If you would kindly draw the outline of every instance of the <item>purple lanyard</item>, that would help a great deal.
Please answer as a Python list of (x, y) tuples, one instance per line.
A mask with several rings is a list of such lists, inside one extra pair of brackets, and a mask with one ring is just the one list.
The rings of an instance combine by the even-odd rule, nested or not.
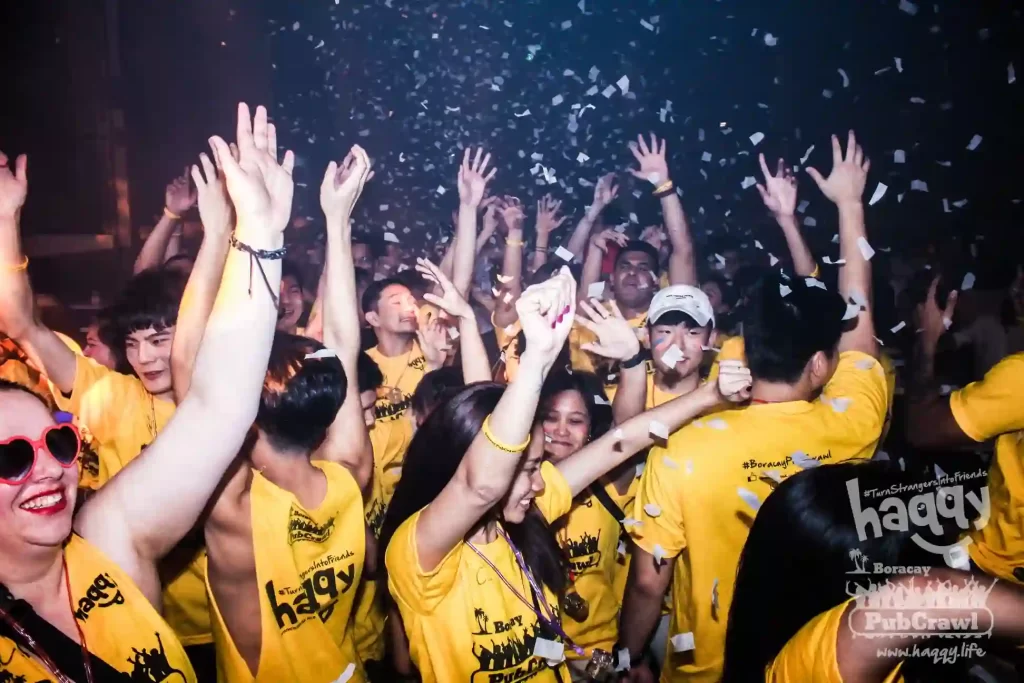
[(536, 607), (514, 587), (494, 564), (476, 547), (471, 542), (467, 542), (468, 546), (492, 569), (507, 588), (537, 616), (539, 620), (558, 636), (577, 654), (581, 656), (585, 655), (584, 649), (574, 644), (561, 626), (559, 617), (552, 611), (547, 603), (543, 593), (518, 549), (504, 531), (499, 526), (497, 532), (508, 544), (512, 551), (518, 565), (530, 585), (536, 599), (536, 603), (541, 606), (543, 612)]

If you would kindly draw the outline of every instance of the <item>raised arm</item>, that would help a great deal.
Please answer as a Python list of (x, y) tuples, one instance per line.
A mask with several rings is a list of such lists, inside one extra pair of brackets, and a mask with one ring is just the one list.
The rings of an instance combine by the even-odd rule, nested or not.
[(191, 171), (197, 190), (199, 210), (204, 230), (204, 236), (180, 304), (171, 353), (172, 386), (176, 402), (180, 402), (189, 391), (196, 355), (222, 282), (226, 258), (230, 248), (229, 239), (233, 218), (233, 209), (223, 178), (218, 175), (218, 170), (223, 168), (216, 148), (212, 146), (216, 167), (205, 153), (200, 154), (201, 172), (199, 166), (193, 165)]
[(532, 252), (531, 269), (534, 273), (547, 262), (551, 233), (559, 228), (567, 218), (567, 216), (557, 216), (563, 202), (555, 200), (549, 193), (537, 203), (536, 242)]
[(577, 295), (581, 298), (590, 298), (590, 287), (601, 280), (602, 265), (610, 243), (614, 243), (624, 248), (629, 239), (623, 234), (611, 229), (606, 229), (590, 238), (582, 272), (580, 289)]
[(428, 280), (434, 283), (440, 295), (429, 293), (424, 296), (427, 301), (437, 306), (458, 320), (463, 380), (464, 384), (491, 381), (491, 368), (485, 347), (477, 325), (476, 316), (471, 307), (458, 293), (451, 282), (447, 279), (437, 266), (424, 259), (418, 259), (416, 270)]
[(578, 322), (589, 329), (598, 337), (596, 342), (584, 344), (580, 348), (591, 353), (618, 361), (620, 370), (618, 387), (613, 402), (612, 411), (615, 424), (621, 424), (644, 411), (646, 407), (647, 391), (647, 360), (649, 353), (640, 342), (636, 331), (628, 324), (614, 300), (609, 303), (607, 308), (596, 300), (588, 301), (581, 299), (579, 306)]
[(869, 247), (866, 238), (864, 211), (862, 199), (870, 164), (851, 129), (849, 133), (845, 157), (837, 137), (832, 135), (833, 167), (828, 179), (824, 178), (814, 167), (808, 167), (807, 171), (815, 181), (825, 196), (837, 206), (839, 215), (840, 256), (845, 262), (839, 273), (839, 292), (848, 302), (859, 301), (866, 304), (866, 310), (860, 313), (853, 328), (844, 333), (840, 341), (840, 351), (857, 350), (878, 357), (878, 348), (874, 332), (872, 294), (871, 265), (861, 250)]
[(756, 186), (766, 207), (771, 213), (783, 232), (793, 263), (795, 273), (802, 277), (814, 277), (817, 267), (813, 255), (803, 237), (795, 216), (797, 200), (797, 179), (786, 166), (783, 159), (778, 159), (776, 176), (771, 174), (766, 163), (764, 155), (760, 153), (759, 160), (765, 183)]
[[(160, 586), (155, 564), (191, 530), (238, 452), (255, 419), (275, 329), (281, 266), (280, 251), (271, 258), (266, 255), (282, 248), (292, 202), (294, 156), (288, 151), (282, 164), (277, 164), (273, 128), (267, 124), (266, 110), (259, 106), (253, 123), (246, 105), (240, 104), (238, 118), (239, 161), (233, 159), (224, 140), (214, 136), (210, 141), (222, 163), (227, 186), (237, 214), (236, 240), (227, 257), (221, 286), (198, 352), (191, 387), (168, 424), (151, 445), (86, 502), (76, 518), (75, 530), (124, 569), (154, 604), (159, 604)], [(259, 271), (250, 284), (251, 268)]]
[[(508, 385), (488, 420), (489, 429), (495, 439), (503, 444), (523, 444), (530, 433), (543, 382), (563, 345), (572, 326), (575, 304), (575, 282), (566, 268), (559, 275), (526, 291), (518, 303), (519, 316), (527, 341), (516, 378)], [(437, 497), (421, 511), (416, 528), (417, 556), (422, 570), (430, 572), (506, 494), (517, 472), (524, 452), (513, 453), (497, 448), (482, 431), (473, 441), (459, 465), (454, 476)]]
[(365, 151), (356, 144), (340, 166), (332, 161), (327, 167), (321, 189), (321, 205), (325, 213), (327, 230), (326, 271), (324, 298), (324, 344), (337, 353), (345, 371), (348, 386), (344, 402), (340, 408), (323, 444), (316, 453), (316, 458), (336, 462), (348, 468), (364, 492), (371, 481), (373, 470), (373, 454), (363, 416), (358, 381), (358, 360), (361, 349), (361, 339), (351, 238), (351, 213), (370, 174), (370, 163)]
[(482, 147), (476, 150), (475, 156), (471, 158), (471, 150), (466, 148), (458, 176), (458, 186), (460, 201), (457, 223), (452, 270), (452, 280), (462, 297), (468, 297), (473, 275), (476, 251), (477, 223), (477, 212), (483, 200), (487, 184), (496, 174), (496, 168), (486, 171), (491, 159), (491, 154), (484, 155)]
[(669, 175), (666, 157), (666, 142), (663, 138), (660, 142), (652, 132), (650, 147), (642, 136), (638, 136), (637, 143), (630, 142), (629, 147), (640, 168), (630, 171), (636, 178), (650, 182), (653, 187), (654, 194), (660, 201), (665, 225), (672, 247), (672, 251), (669, 262), (669, 278), (672, 285), (684, 284), (698, 286), (695, 251), (681, 200)]
[(573, 254), (576, 258), (586, 248), (594, 225), (603, 210), (617, 197), (619, 188), (617, 183), (615, 174), (607, 174), (599, 179), (595, 187), (593, 202), (575, 228), (564, 248)]
[(161, 266), (166, 260), (170, 244), (183, 215), (195, 205), (197, 200), (197, 193), (189, 187), (188, 168), (185, 173), (168, 184), (165, 191), (165, 205), (162, 216), (147, 238), (138, 255), (133, 268), (133, 275), (144, 270)]
[(324, 335), (324, 301), (327, 273), (326, 263), (318, 280), (316, 296), (311, 307), (310, 312), (305, 330), (305, 336), (314, 339), (323, 343)]
[(518, 201), (511, 198), (502, 203), (500, 211), (507, 228), (507, 233), (499, 291), (495, 301), (494, 324), (503, 328), (514, 323), (516, 319), (515, 305), (522, 293), (523, 281), (522, 274), (524, 239), (524, 213)]
[(33, 294), (28, 276), (28, 257), (22, 253), (19, 231), (21, 210), (27, 197), (27, 156), (17, 156), (13, 173), (7, 156), (0, 151), (0, 331), (15, 340), (33, 362), (62, 393), (70, 393), (73, 388), (78, 358), (52, 330), (41, 323), (36, 316)]

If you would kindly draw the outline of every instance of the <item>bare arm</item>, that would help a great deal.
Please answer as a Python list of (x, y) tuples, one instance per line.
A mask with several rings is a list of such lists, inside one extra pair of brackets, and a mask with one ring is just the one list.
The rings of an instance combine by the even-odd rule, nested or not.
[(594, 225), (601, 213), (617, 196), (619, 188), (615, 181), (615, 174), (609, 174), (599, 179), (595, 187), (594, 202), (588, 209), (570, 236), (565, 248), (574, 255), (578, 255), (586, 248)]
[(801, 277), (809, 277), (813, 275), (817, 267), (812, 254), (804, 239), (795, 217), (795, 212), (797, 201), (797, 179), (786, 167), (783, 159), (778, 159), (776, 175), (772, 175), (767, 166), (764, 155), (760, 153), (759, 162), (765, 181), (764, 185), (758, 183), (757, 188), (764, 203), (782, 230), (794, 265), (794, 272)]
[[(277, 318), (275, 298), (280, 284), (280, 260), (260, 261), (269, 285), (253, 286), (249, 295), (250, 255), (233, 248), (228, 254), (220, 290), (198, 352), (190, 390), (165, 428), (145, 451), (86, 502), (76, 518), (76, 530), (123, 568), (155, 604), (159, 604), (160, 587), (155, 564), (192, 528), (238, 453), (256, 415)], [(238, 215), (237, 239), (255, 249), (280, 249), (291, 209), (293, 154), (287, 152), (282, 165), (277, 164), (274, 126), (268, 126), (265, 109), (258, 107), (254, 127), (247, 106), (239, 105), (238, 142), (241, 160), (236, 162), (219, 136), (211, 139), (223, 165), (229, 191)], [(183, 467), (190, 475), (180, 476)]]
[(515, 304), (522, 292), (522, 272), (524, 241), (523, 223), (524, 219), (522, 210), (516, 202), (503, 205), (502, 213), (508, 230), (505, 247), (500, 289), (495, 303), (494, 324), (503, 328), (516, 322)]
[(305, 330), (305, 336), (312, 338), (323, 343), (324, 339), (324, 301), (327, 273), (326, 263), (318, 281), (316, 297), (311, 308), (310, 313)]
[(204, 152), (200, 157), (202, 174), (198, 166), (193, 166), (192, 173), (197, 188), (199, 208), (204, 227), (204, 236), (180, 304), (172, 347), (171, 363), (172, 385), (176, 402), (180, 402), (188, 392), (198, 350), (221, 285), (227, 256), (230, 249), (229, 237), (233, 216), (233, 209), (222, 177), (218, 175), (217, 169), (223, 167), (219, 159), (216, 163), (216, 168)]
[[(558, 215), (562, 202), (556, 200), (549, 194), (538, 201), (537, 208), (536, 237), (535, 247), (532, 252), (532, 268), (534, 272), (546, 263), (551, 233), (556, 230), (563, 224), (567, 217)], [(585, 240), (579, 245), (580, 249)], [(589, 235), (589, 227), (586, 231)]]
[(190, 189), (187, 173), (173, 180), (167, 187), (165, 193), (165, 208), (162, 216), (147, 238), (134, 264), (133, 275), (144, 270), (161, 266), (166, 261), (169, 247), (176, 230), (180, 223), (180, 217), (196, 204), (197, 194)]
[(27, 196), (27, 157), (23, 154), (16, 159), (14, 173), (7, 164), (8, 158), (0, 151), (0, 330), (16, 341), (32, 361), (62, 393), (70, 393), (73, 388), (77, 364), (77, 357), (52, 330), (42, 324), (36, 316), (33, 295), (27, 271), (28, 260), (21, 250), (19, 230), (21, 209)]
[(659, 564), (652, 555), (632, 543), (630, 568), (621, 611), (619, 617), (619, 645), (629, 651), (632, 662), (639, 662), (661, 616), (661, 608), (673, 574), (676, 558), (666, 558)]
[[(522, 444), (530, 434), (541, 387), (572, 326), (575, 282), (564, 269), (561, 274), (542, 284), (529, 289), (519, 301), (519, 312), (527, 343), (516, 378), (505, 390), (487, 422), (496, 439), (505, 444)], [(429, 572), (450, 552), (495, 504), (505, 496), (519, 468), (523, 453), (510, 453), (498, 448), (481, 432), (473, 441), (460, 463), (454, 476), (437, 497), (421, 511), (414, 540), (422, 570)]]
[(439, 269), (427, 260), (419, 259), (416, 268), (427, 280), (434, 283), (439, 294), (429, 293), (425, 295), (426, 301), (435, 305), (457, 319), (459, 324), (459, 337), (461, 344), (461, 359), (464, 384), (491, 380), (491, 369), (486, 350), (477, 325), (476, 316), (472, 308), (459, 294), (452, 283)]
[(601, 280), (601, 271), (603, 262), (608, 249), (609, 241), (624, 247), (628, 240), (625, 235), (609, 229), (601, 232), (591, 237), (584, 262), (580, 287), (578, 294), (580, 298), (590, 298), (590, 287)]
[(321, 188), (321, 204), (326, 215), (327, 231), (326, 271), (324, 321), (324, 344), (336, 351), (344, 368), (348, 385), (344, 402), (328, 432), (325, 442), (317, 452), (317, 458), (341, 464), (351, 472), (362, 490), (366, 491), (373, 474), (373, 452), (363, 417), (358, 380), (358, 361), (361, 345), (354, 265), (351, 240), (351, 214), (369, 174), (369, 160), (364, 150), (356, 144), (340, 168), (336, 162), (329, 163)]
[(459, 171), (458, 184), (460, 198), (452, 270), (452, 281), (463, 298), (468, 297), (472, 281), (476, 251), (477, 223), (477, 211), (483, 199), (487, 183), (496, 175), (496, 169), (491, 169), (490, 173), (486, 173), (491, 154), (484, 156), (482, 148), (477, 148), (475, 156), (471, 161), (469, 148), (467, 148)]
[[(672, 252), (669, 262), (669, 277), (671, 285), (684, 284), (698, 286), (695, 251), (681, 200), (675, 192), (671, 191), (661, 197), (660, 201), (665, 225), (672, 247)], [(662, 186), (667, 190), (674, 190), (667, 166), (665, 139), (659, 141), (652, 133), (650, 147), (642, 136), (638, 136), (638, 143), (630, 142), (629, 147), (640, 168), (631, 171), (634, 177), (650, 182), (656, 190)]]
[(647, 376), (646, 361), (631, 368), (620, 368), (619, 377), (619, 383), (613, 400), (612, 409), (615, 424), (620, 425), (643, 412), (646, 408), (647, 396)]
[(840, 269), (839, 286), (840, 293), (847, 301), (862, 300), (866, 305), (867, 310), (860, 313), (853, 328), (844, 333), (840, 341), (840, 351), (855, 350), (877, 357), (878, 351), (873, 322), (871, 270), (870, 262), (861, 254), (861, 244), (867, 245), (862, 197), (870, 164), (856, 140), (854, 132), (850, 130), (845, 158), (837, 136), (832, 136), (833, 168), (827, 180), (815, 169), (808, 166), (807, 170), (824, 194), (838, 207), (839, 215), (840, 255), (846, 264)]

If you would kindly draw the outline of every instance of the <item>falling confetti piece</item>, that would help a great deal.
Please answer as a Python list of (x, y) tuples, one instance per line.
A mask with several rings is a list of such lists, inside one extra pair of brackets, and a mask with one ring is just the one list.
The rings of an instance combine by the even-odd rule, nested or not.
[(651, 420), (649, 427), (649, 434), (653, 437), (666, 441), (669, 439), (669, 431), (667, 425), (655, 420)]
[(894, 59), (896, 67), (896, 68), (899, 74), (903, 72), (903, 68), (902, 59), (899, 57), (895, 57)]
[(446, 193), (446, 189), (442, 186), (437, 187), (437, 194), (439, 195), (443, 195)]
[(972, 151), (976, 150), (979, 147), (983, 140), (982, 136), (976, 134), (972, 138), (967, 146), (967, 150)]
[(916, 15), (918, 11), (918, 8), (916, 4), (907, 0), (900, 0), (899, 5), (899, 9), (904, 12), (912, 16)]
[(879, 182), (877, 185), (871, 198), (869, 201), (869, 205), (874, 205), (884, 197), (888, 188), (885, 184)]
[(745, 488), (739, 487), (737, 490), (738, 494), (743, 501), (756, 512), (761, 507), (761, 502), (757, 495)]
[(964, 208), (968, 203), (968, 199), (963, 199), (952, 202), (953, 206), (959, 209)]
[[(803, 156), (800, 160), (800, 165), (805, 164), (808, 159), (815, 148), (815, 145), (811, 145), (806, 151)], [(807, 202), (801, 202), (806, 208)]]
[(848, 303), (845, 313), (842, 319), (843, 321), (847, 321), (852, 319), (858, 317), (861, 310), (860, 306), (854, 303)]
[(857, 246), (862, 256), (866, 260), (871, 260), (875, 253), (875, 251), (864, 237), (862, 236), (857, 238)]
[(904, 164), (906, 161), (906, 154), (904, 150), (899, 149), (894, 151), (894, 164)]
[(600, 281), (589, 285), (587, 294), (588, 298), (602, 300), (604, 295), (606, 282)]
[(712, 161), (712, 155), (708, 152), (704, 152), (702, 155), (702, 161), (704, 162), (708, 162)]
[(783, 480), (782, 476), (778, 471), (772, 470), (767, 470), (762, 472), (762, 476), (768, 479), (777, 484), (781, 484)]
[(1015, 68), (1013, 62), (1009, 63), (1007, 68), (1008, 80), (1008, 84), (1014, 84), (1016, 81)]
[(970, 272), (965, 274), (961, 284), (960, 291), (965, 291), (973, 289), (976, 279), (974, 274)]
[(804, 278), (806, 286), (811, 287), (815, 287), (823, 290), (827, 289), (826, 285), (818, 279), (811, 277)]
[(828, 265), (832, 265), (841, 266), (846, 264), (846, 259), (840, 259), (834, 260), (827, 256), (824, 256), (822, 260)]
[(577, 157), (577, 162), (581, 164), (586, 162), (589, 161), (590, 157), (584, 153), (580, 152)]
[(943, 324), (946, 330), (949, 330), (952, 326), (953, 322), (950, 318), (944, 317), (943, 320)]
[(628, 76), (623, 76), (615, 83), (624, 95), (629, 91), (630, 81)]
[(756, 132), (749, 137), (751, 144), (757, 146), (765, 137), (763, 133), (759, 132)]
[(556, 250), (555, 255), (559, 258), (568, 263), (571, 263), (575, 257), (573, 253), (563, 247), (559, 246)]
[(784, 284), (780, 284), (779, 288), (780, 292), (780, 296), (784, 298), (792, 292), (791, 288)]
[(914, 104), (925, 104), (926, 100), (920, 97), (910, 97), (910, 102)]
[(835, 398), (830, 401), (830, 404), (833, 410), (838, 413), (845, 413), (849, 406), (852, 401), (848, 398)]
[(640, 521), (630, 517), (624, 517), (621, 523), (623, 527), (627, 529), (631, 529), (637, 527), (641, 525)]
[(837, 70), (843, 80), (843, 87), (848, 88), (850, 84), (850, 80), (846, 72), (841, 68), (837, 69)]
[(667, 456), (663, 456), (662, 461), (666, 468), (675, 470), (679, 468), (679, 465), (673, 460)]
[(671, 639), (671, 642), (674, 652), (687, 652), (695, 649), (694, 634), (690, 632), (673, 635)]
[(741, 184), (741, 188), (745, 190), (755, 185), (757, 182), (755, 178), (751, 176), (747, 176), (742, 180)]
[(820, 462), (801, 451), (797, 451), (790, 456), (790, 460), (796, 465), (804, 469), (811, 469), (820, 466)]
[(346, 683), (353, 678), (356, 668), (354, 663), (349, 663), (338, 678), (333, 683)]
[(397, 236), (393, 233), (389, 232), (384, 232), (384, 241), (387, 242), (399, 244), (400, 242)]
[(604, 397), (600, 395), (594, 394), (594, 400), (595, 404), (599, 405), (610, 406), (611, 402)]
[(669, 367), (674, 368), (676, 364), (677, 364), (685, 359), (685, 355), (676, 344), (674, 344), (664, 352), (661, 359), (663, 364)]
[(541, 658), (550, 662), (560, 662), (564, 657), (564, 644), (540, 637), (536, 637), (534, 646), (533, 655)]
[(763, 37), (764, 42), (766, 46), (773, 47), (777, 45), (778, 39), (770, 33), (765, 33)]
[(929, 192), (927, 183), (921, 180), (912, 180), (910, 188), (913, 191)]
[(635, 478), (640, 478), (645, 470), (646, 464), (645, 462), (640, 462), (635, 467)]
[(898, 333), (906, 327), (905, 321), (900, 321), (899, 323), (890, 329), (890, 332), (894, 334)]
[(652, 550), (652, 554), (656, 563), (660, 563), (663, 562), (666, 556), (666, 553), (663, 547), (659, 544), (655, 544)]
[(660, 507), (653, 503), (649, 503), (644, 505), (643, 509), (646, 514), (651, 517), (656, 517), (660, 516), (662, 511)]
[(306, 354), (304, 358), (305, 360), (329, 358), (337, 358), (337, 353), (333, 350), (329, 348), (323, 348), (312, 353)]
[(827, 99), (831, 99), (833, 95), (832, 91), (828, 89), (824, 89), (822, 92), (822, 96)]
[(779, 259), (773, 255), (774, 254), (769, 253), (769, 261), (770, 267), (774, 267), (775, 266), (779, 263)]
[(815, 218), (811, 216), (808, 216), (803, 219), (803, 225), (810, 227), (814, 227), (818, 224)]
[(728, 423), (724, 420), (719, 418), (715, 418), (710, 420), (706, 423), (708, 427), (720, 431), (728, 429)]

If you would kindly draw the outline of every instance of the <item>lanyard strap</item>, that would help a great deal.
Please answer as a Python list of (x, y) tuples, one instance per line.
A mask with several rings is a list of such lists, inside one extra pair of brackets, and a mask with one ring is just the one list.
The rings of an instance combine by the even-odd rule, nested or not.
[(521, 571), (526, 577), (534, 596), (534, 602), (530, 601), (517, 590), (494, 564), (491, 560), (470, 542), (466, 543), (495, 573), (505, 586), (525, 605), (534, 613), (541, 622), (545, 625), (577, 654), (582, 656), (586, 653), (582, 648), (574, 644), (561, 626), (559, 617), (550, 607), (544, 598), (544, 593), (539, 587), (524, 559), (518, 549), (500, 526), (497, 533), (504, 539), (511, 549)]

